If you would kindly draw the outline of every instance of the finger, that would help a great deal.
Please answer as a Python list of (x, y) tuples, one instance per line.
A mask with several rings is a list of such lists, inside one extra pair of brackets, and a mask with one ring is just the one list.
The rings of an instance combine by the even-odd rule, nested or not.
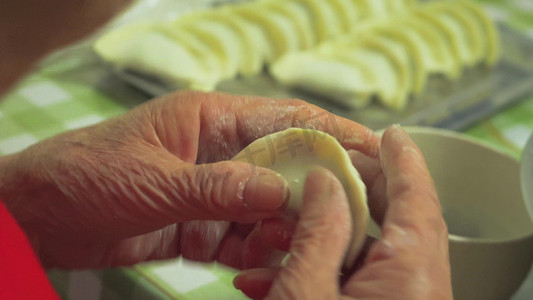
[[(378, 295), (387, 298), (402, 292), (409, 294), (432, 294), (447, 295), (447, 299), (451, 298), (450, 275), (448, 256), (448, 243), (446, 226), (443, 220), (437, 195), (433, 183), (421, 152), (401, 127), (393, 126), (385, 131), (382, 139), (381, 160), (385, 179), (377, 179), (382, 183), (386, 182), (386, 191), (388, 202), (388, 207), (382, 228), (382, 238), (371, 246), (362, 270), (349, 279), (343, 289), (346, 294), (357, 297), (368, 297)], [(382, 284), (388, 282), (387, 286)]]
[(373, 184), (369, 189), (368, 194), (368, 200), (370, 212), (373, 219), (377, 224), (382, 225), (384, 221), (386, 213), (388, 209), (387, 184), (387, 182), (384, 174), (380, 174), (376, 179)]
[(204, 262), (212, 262), (215, 258), (215, 254), (221, 242), (228, 232), (230, 228), (230, 223), (225, 221), (190, 221), (185, 223), (181, 224), (181, 237), (180, 241), (181, 249), (181, 253), (184, 258), (195, 261)]
[(364, 183), (367, 187), (373, 185), (378, 176), (383, 173), (381, 167), (380, 160), (376, 158), (370, 157), (358, 151), (352, 150), (347, 150), (349, 156), (353, 165), (361, 176)]
[(286, 252), (283, 252), (276, 249), (269, 244), (261, 230), (261, 224), (257, 224), (256, 228), (251, 232), (245, 240), (242, 252), (243, 266), (244, 269), (264, 267), (275, 266), (280, 265), (283, 259), (286, 255)]
[(280, 175), (271, 170), (252, 166), (248, 164), (235, 162), (221, 162), (212, 164), (191, 166), (177, 170), (173, 176), (176, 188), (175, 192), (178, 197), (177, 208), (181, 218), (198, 219), (225, 220), (241, 223), (247, 223), (256, 222), (267, 217), (272, 217), (274, 212), (278, 213), (283, 212), (290, 196), (288, 184)]
[(358, 256), (353, 265), (350, 269), (346, 269), (344, 268), (342, 269), (342, 273), (340, 279), (340, 286), (343, 286), (351, 277), (351, 276), (363, 267), (367, 256), (371, 247), (376, 241), (376, 239), (370, 236), (366, 236), (365, 242), (358, 255)]
[(234, 224), (234, 229), (236, 233), (240, 236), (244, 238), (250, 234), (255, 227), (255, 224)]
[(237, 232), (230, 232), (224, 239), (221, 243), (218, 251), (216, 259), (218, 262), (238, 270), (243, 268), (243, 262), (242, 253), (244, 246), (244, 238)]
[(282, 251), (288, 252), (290, 248), (290, 244), (297, 224), (298, 218), (292, 215), (290, 216), (284, 216), (280, 218), (265, 220), (262, 221), (260, 230), (263, 238), (266, 243), (273, 248)]
[(297, 218), (292, 215), (286, 215), (279, 218), (264, 220), (257, 224), (253, 230), (244, 238), (243, 249), (241, 255), (243, 262), (242, 266), (244, 269), (251, 268), (278, 266), (282, 261), (286, 257), (296, 224)]
[(270, 245), (269, 239), (273, 239), (276, 242), (280, 243), (276, 237), (270, 237), (274, 234), (274, 230), (280, 227), (283, 229), (283, 224), (272, 226), (272, 230), (263, 231), (261, 223), (251, 229), (247, 229), (253, 224), (233, 224), (230, 229), (229, 222), (219, 221), (193, 221), (182, 224), (181, 234), (182, 256), (191, 260), (206, 262), (216, 259), (218, 262), (236, 269), (255, 267), (277, 266), (286, 255)]
[[(355, 122), (342, 118), (316, 106), (297, 99), (277, 99), (254, 96), (242, 96), (219, 93), (205, 93), (188, 91), (173, 93), (153, 104), (165, 106), (152, 111), (161, 111), (162, 116), (155, 119), (167, 119), (156, 124), (156, 132), (163, 136), (158, 139), (166, 148), (179, 153), (181, 157), (193, 157), (198, 154), (196, 161), (203, 163), (230, 159), (245, 146), (257, 139), (269, 134), (281, 131), (291, 127), (308, 128), (323, 131), (335, 137), (345, 148), (358, 150), (372, 157), (377, 157), (379, 152), (379, 138), (370, 129)], [(170, 137), (160, 133), (169, 132), (168, 124), (173, 124), (175, 119), (182, 121), (189, 120), (194, 130), (177, 132)], [(176, 145), (197, 145), (197, 147), (189, 147), (189, 152), (185, 153)], [(190, 109), (183, 109), (186, 105)], [(171, 117), (165, 116), (168, 113)]]
[(279, 273), (279, 269), (252, 269), (240, 273), (239, 275), (235, 277), (233, 283), (236, 288), (242, 291), (245, 295), (254, 300), (259, 299), (265, 298), (268, 294), (271, 288), (273, 282)]
[[(401, 127), (393, 126), (385, 131), (382, 144), (381, 159), (383, 166), (383, 171), (386, 178), (387, 186), (388, 210), (386, 214), (383, 229), (383, 237), (387, 240), (387, 231), (391, 232), (393, 240), (398, 242), (410, 240), (411, 245), (416, 248), (416, 240), (422, 239), (435, 242), (445, 234), (446, 230), (440, 207), (439, 201), (433, 181), (427, 168), (422, 153)], [(406, 233), (402, 238), (396, 235)]]
[[(350, 120), (335, 115), (319, 107), (298, 99), (274, 99), (251, 97), (245, 97), (243, 101), (234, 106), (236, 119), (241, 125), (240, 134), (243, 139), (239, 142), (249, 143), (263, 136), (292, 127), (305, 128), (319, 130), (328, 133), (337, 139), (343, 147), (360, 151), (372, 157), (377, 157), (379, 150), (379, 138), (368, 128)], [(217, 99), (235, 97), (230, 95), (220, 95)]]
[(380, 161), (377, 159), (369, 157), (357, 151), (350, 150), (348, 152), (354, 166), (361, 176), (364, 183), (367, 188), (369, 210), (372, 217), (378, 224), (382, 223), (387, 208), (386, 185)]
[(382, 228), (382, 238), (370, 252), (367, 259), (368, 262), (389, 258), (397, 253), (408, 252), (412, 254), (424, 255), (423, 251), (435, 251), (448, 248), (443, 244), (447, 243), (447, 230), (441, 212), (438, 197), (432, 180), (422, 154), (418, 148), (401, 127), (397, 126), (392, 126), (385, 131), (382, 140), (381, 159), (386, 185), (386, 191), (388, 202), (388, 207)]
[(323, 168), (315, 167), (308, 175), (305, 186), (303, 205), (301, 216), (294, 235), (290, 250), (290, 257), (272, 286), (269, 296), (276, 299), (296, 294), (306, 299), (332, 299), (338, 296), (338, 276), (340, 269), (350, 237), (351, 229), (351, 222), (347, 197), (340, 183), (329, 170)]
[(285, 209), (291, 194), (287, 182), (274, 171), (240, 162), (225, 161), (207, 165), (192, 165), (180, 162), (171, 154), (165, 151), (154, 151), (148, 148), (142, 148), (134, 153), (130, 153), (127, 162), (139, 162), (140, 166), (125, 166), (112, 163), (108, 164), (109, 175), (114, 177), (105, 182), (113, 183), (105, 187), (112, 192), (112, 197), (101, 200), (109, 202), (105, 204), (116, 209), (102, 212), (103, 219), (109, 219), (116, 235), (125, 236), (132, 236), (156, 230), (171, 224), (197, 220), (229, 221), (239, 223), (255, 223), (263, 219), (280, 216)]
[[(46, 243), (48, 253), (52, 253), (55, 257), (45, 256), (42, 263), (49, 263), (57, 267), (72, 268), (88, 268), (96, 266), (103, 267), (114, 267), (131, 265), (145, 261), (157, 260), (174, 258), (180, 255), (179, 242), (179, 225), (173, 224), (160, 230), (129, 238), (110, 242), (103, 238), (98, 244), (88, 245), (86, 241), (82, 243), (76, 243), (69, 239), (55, 243)], [(46, 261), (52, 259), (54, 261)]]
[[(162, 177), (151, 183), (157, 191), (148, 195), (143, 195), (143, 201), (147, 202), (152, 210), (144, 210), (144, 215), (139, 223), (146, 222), (155, 225), (163, 223), (173, 223), (194, 220), (222, 220), (240, 223), (254, 223), (266, 218), (271, 218), (279, 215), (284, 211), (290, 195), (288, 184), (282, 177), (272, 170), (256, 167), (240, 162), (222, 162), (205, 165), (185, 165), (172, 170), (172, 162), (166, 161), (158, 165)], [(139, 184), (146, 184), (146, 178), (144, 182)]]

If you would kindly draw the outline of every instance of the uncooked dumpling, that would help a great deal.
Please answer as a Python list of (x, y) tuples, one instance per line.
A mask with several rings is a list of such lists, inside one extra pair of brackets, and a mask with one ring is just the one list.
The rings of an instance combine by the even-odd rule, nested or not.
[[(363, 23), (375, 17), (383, 17), (407, 12), (418, 0), (257, 0), (210, 7), (184, 14), (173, 20), (154, 20), (144, 25), (129, 25), (106, 34), (98, 40), (95, 46), (96, 53), (119, 70), (126, 70), (146, 75), (164, 83), (170, 88), (183, 88), (213, 91), (220, 82), (234, 79), (240, 76), (252, 76), (262, 72), (264, 65), (268, 66), (286, 55), (299, 51), (308, 49), (323, 41), (338, 37), (357, 28)], [(356, 103), (363, 103), (357, 99)]]
[(359, 174), (352, 164), (348, 154), (335, 138), (325, 133), (315, 130), (295, 128), (291, 128), (284, 131), (268, 135), (253, 142), (233, 158), (234, 161), (240, 161), (271, 169), (282, 175), (288, 183), (291, 191), (291, 195), (288, 210), (299, 211), (301, 207), (305, 181), (308, 171), (314, 166), (322, 166), (332, 171), (342, 184), (349, 200), (353, 226), (352, 237), (345, 259), (344, 266), (348, 268), (352, 267), (365, 240), (369, 216), (367, 204), (366, 188)]
[[(289, 86), (296, 86), (319, 94), (326, 93), (339, 102), (349, 107), (358, 108), (368, 105), (371, 95), (377, 92), (378, 86), (373, 69), (368, 69), (366, 62), (353, 61), (345, 62), (350, 58), (345, 58), (321, 56), (316, 53), (304, 53), (297, 55), (288, 55), (280, 59), (278, 63), (274, 64), (270, 71), (275, 76), (277, 80)], [(351, 52), (337, 54), (346, 56), (351, 55)], [(316, 74), (322, 74), (318, 77)]]
[(405, 109), (411, 96), (423, 93), (429, 74), (442, 74), (451, 79), (457, 79), (465, 67), (476, 66), (481, 63), (492, 65), (497, 61), (499, 51), (497, 35), (497, 30), (482, 10), (473, 4), (462, 1), (439, 1), (417, 6), (408, 12), (391, 3), (398, 0), (380, 0), (367, 3), (370, 11), (377, 15), (381, 14), (386, 7), (403, 12), (391, 18), (368, 19), (361, 22), (349, 33), (322, 43), (318, 46), (307, 50), (288, 54), (272, 64), (269, 69), (271, 75), (283, 85), (308, 91), (328, 98), (350, 108), (362, 108), (374, 95), (387, 108), (399, 111)]
[(207, 68), (207, 61), (200, 58), (190, 46), (184, 43), (179, 44), (174, 41), (179, 36), (185, 40), (186, 34), (176, 34), (176, 37), (168, 35), (151, 24), (139, 24), (139, 25), (122, 28), (102, 37), (95, 45), (95, 50), (100, 56), (109, 61), (113, 61), (117, 68), (129, 69), (152, 75), (157, 75), (161, 78), (178, 82), (178, 87), (202, 90), (212, 90), (218, 79), (215, 72)]

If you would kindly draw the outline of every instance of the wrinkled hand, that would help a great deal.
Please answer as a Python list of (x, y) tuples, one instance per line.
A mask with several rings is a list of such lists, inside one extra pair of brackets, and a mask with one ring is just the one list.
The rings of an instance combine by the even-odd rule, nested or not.
[(170, 258), (181, 254), (186, 258), (202, 261), (218, 260), (239, 269), (254, 251), (246, 251), (246, 238), (250, 235), (257, 240), (257, 235), (250, 234), (250, 225), (263, 219), (279, 216), (288, 198), (287, 183), (270, 170), (251, 166), (244, 163), (227, 161), (249, 143), (265, 135), (291, 127), (311, 127), (327, 132), (337, 138), (345, 148), (358, 150), (370, 156), (377, 156), (380, 141), (370, 130), (353, 122), (335, 116), (323, 110), (299, 100), (278, 100), (265, 98), (181, 92), (142, 105), (126, 114), (91, 127), (65, 133), (39, 143), (20, 153), (1, 158), (0, 197), (24, 229), (45, 266), (70, 268), (112, 266), (136, 263), (144, 260)]
[(346, 196), (339, 181), (326, 169), (315, 169), (309, 173), (306, 183), (303, 209), (290, 246), (290, 258), (285, 266), (277, 269), (255, 269), (242, 272), (234, 281), (235, 286), (254, 299), (366, 299), (452, 299), (448, 253), (447, 229), (441, 214), (439, 201), (431, 179), (420, 151), (400, 127), (392, 127), (385, 132), (381, 144), (381, 162), (383, 175), (367, 169), (370, 165), (362, 166), (363, 175), (370, 183), (371, 208), (377, 220), (383, 219), (381, 239), (370, 245), (366, 257), (357, 271), (341, 281), (339, 273), (350, 236), (351, 222)]

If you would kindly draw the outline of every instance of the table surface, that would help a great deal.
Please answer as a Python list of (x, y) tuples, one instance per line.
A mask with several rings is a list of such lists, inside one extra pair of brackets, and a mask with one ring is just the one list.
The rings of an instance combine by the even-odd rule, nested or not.
[[(19, 151), (34, 143), (61, 132), (90, 125), (122, 113), (148, 99), (145, 95), (127, 85), (111, 73), (86, 48), (75, 48), (55, 61), (37, 69), (5, 96), (0, 103), (0, 154), (7, 154)], [(235, 274), (232, 270), (216, 265), (200, 265), (178, 259), (173, 261), (144, 264), (129, 268), (120, 268), (95, 271), (91, 270), (71, 272), (52, 270), (47, 273), (63, 299), (248, 299), (232, 288), (231, 282)], [(490, 144), (518, 158), (525, 143), (533, 130), (533, 95), (517, 105), (502, 111), (466, 130), (466, 134)], [(493, 18), (503, 21), (533, 38), (533, 0), (481, 1)], [(533, 295), (533, 273), (513, 299), (530, 299)]]

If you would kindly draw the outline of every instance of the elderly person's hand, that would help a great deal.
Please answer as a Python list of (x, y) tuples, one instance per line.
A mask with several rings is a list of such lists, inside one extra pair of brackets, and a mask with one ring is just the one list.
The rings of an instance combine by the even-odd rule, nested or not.
[(201, 261), (217, 260), (238, 268), (245, 266), (245, 260), (258, 261), (246, 255), (268, 256), (254, 251), (245, 251), (246, 241), (250, 228), (235, 223), (249, 224), (280, 215), (289, 197), (287, 183), (273, 171), (238, 162), (227, 161), (256, 138), (291, 127), (313, 127), (333, 135), (347, 149), (355, 149), (375, 158), (379, 150), (379, 139), (367, 128), (299, 100), (279, 100), (266, 98), (184, 92), (173, 94), (142, 105), (123, 115), (94, 126), (65, 133), (39, 143), (20, 153), (0, 158), (0, 197), (26, 232), (45, 267), (100, 267), (130, 264), (146, 260), (180, 256)]
[[(339, 276), (343, 258), (350, 238), (351, 221), (346, 196), (341, 185), (331, 172), (324, 169), (316, 169), (309, 173), (306, 183), (303, 209), (290, 248), (291, 255), (286, 265), (278, 269), (257, 269), (245, 271), (234, 280), (235, 286), (254, 299), (374, 299), (452, 299), (448, 253), (447, 229), (441, 214), (439, 201), (431, 179), (420, 151), (400, 127), (392, 127), (385, 132), (381, 144), (381, 162), (383, 174), (372, 172), (363, 175), (370, 184), (371, 207), (376, 218), (382, 220), (382, 238), (371, 245), (364, 261), (355, 273), (341, 280)], [(364, 172), (368, 172), (369, 163), (360, 169)]]

